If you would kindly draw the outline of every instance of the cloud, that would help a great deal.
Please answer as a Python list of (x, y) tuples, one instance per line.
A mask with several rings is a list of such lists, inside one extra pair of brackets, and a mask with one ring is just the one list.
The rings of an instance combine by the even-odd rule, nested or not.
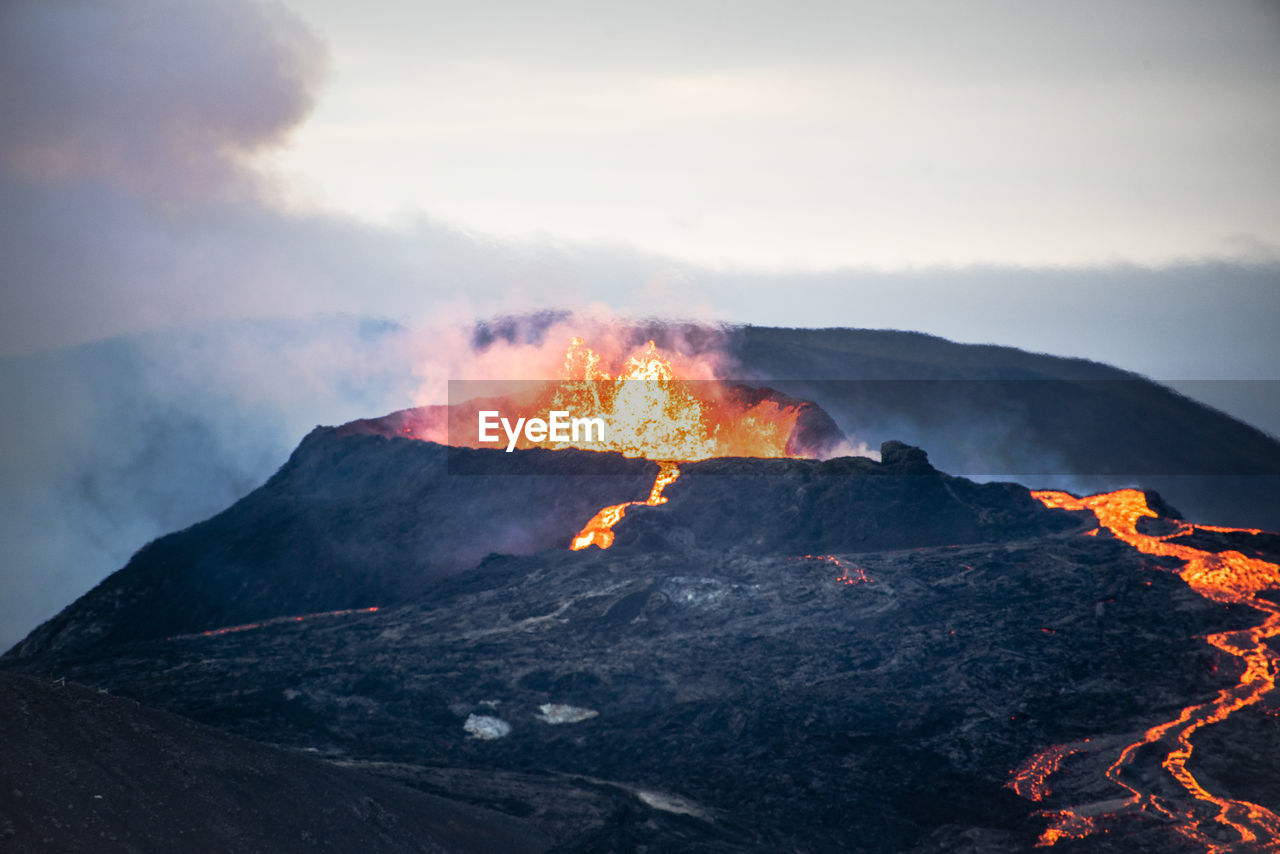
[(500, 244), (420, 216), (391, 230), (297, 205), (288, 182), (269, 170), (270, 157), (309, 113), (324, 78), (326, 51), (315, 35), (282, 7), (248, 0), (122, 0), (110, 3), (17, 1), (4, 6), (0, 38), (0, 216), (0, 355), (17, 355), (179, 325), (257, 317), (301, 317), (327, 311), (412, 319), (426, 315), (469, 319), (484, 313), (523, 311), (553, 304), (578, 303), (589, 286), (607, 288), (625, 304), (626, 295), (660, 282), (663, 263), (624, 252), (551, 248), (541, 244)]
[(148, 541), (218, 513), (257, 486), (284, 461), (303, 436), (318, 423), (334, 423), (403, 407), (415, 394), (416, 339), (396, 325), (331, 316), (303, 321), (213, 323), (191, 328), (111, 340), (0, 362), (0, 496), (0, 650), (6, 647), (115, 570)]
[(7, 202), (0, 214), (0, 240), (5, 288), (0, 337), (11, 354), (248, 310), (247, 293), (258, 311), (279, 311), (279, 299), (289, 300), (288, 287), (270, 288), (274, 256), (251, 234), (269, 221), (274, 227), (284, 222), (272, 208), (276, 188), (254, 159), (277, 144), (311, 111), (325, 67), (325, 51), (316, 37), (282, 7), (244, 0), (125, 0), (109, 3), (14, 0), (0, 14), (0, 190)]
[(238, 0), (207, 3), (196, 0), (120, 0), (110, 3), (15, 0), (6, 5), (0, 37), (0, 155), (9, 175), (36, 182), (97, 181), (156, 200), (181, 201), (248, 192), (255, 188), (249, 157), (275, 144), (311, 110), (325, 65), (325, 52), (317, 38), (282, 7)]

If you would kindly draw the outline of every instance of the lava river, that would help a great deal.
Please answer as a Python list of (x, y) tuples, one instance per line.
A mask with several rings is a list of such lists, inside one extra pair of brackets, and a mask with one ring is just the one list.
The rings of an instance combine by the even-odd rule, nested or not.
[[(1105, 775), (1125, 792), (1120, 806), (1103, 810), (1081, 806), (1044, 811), (1051, 824), (1040, 837), (1039, 845), (1052, 845), (1062, 838), (1079, 838), (1105, 830), (1106, 821), (1122, 813), (1147, 813), (1171, 824), (1183, 836), (1212, 854), (1237, 850), (1280, 852), (1280, 816), (1263, 806), (1213, 793), (1186, 767), (1193, 751), (1192, 737), (1199, 729), (1222, 721), (1235, 712), (1259, 702), (1275, 685), (1279, 655), (1268, 648), (1267, 640), (1280, 634), (1280, 607), (1258, 594), (1280, 587), (1280, 565), (1232, 551), (1208, 552), (1174, 541), (1196, 532), (1260, 534), (1258, 530), (1226, 528), (1175, 521), (1175, 531), (1157, 536), (1138, 531), (1139, 519), (1159, 517), (1147, 504), (1144, 493), (1131, 489), (1078, 498), (1062, 492), (1032, 492), (1033, 496), (1051, 508), (1092, 511), (1103, 528), (1144, 554), (1177, 558), (1186, 562), (1177, 574), (1198, 594), (1215, 602), (1252, 607), (1265, 616), (1260, 626), (1211, 634), (1205, 639), (1216, 648), (1240, 660), (1244, 668), (1236, 684), (1219, 691), (1210, 701), (1187, 706), (1174, 718), (1151, 727), (1138, 739), (1123, 748)], [(1048, 781), (1067, 757), (1093, 749), (1089, 739), (1077, 743), (1052, 746), (1025, 761), (1009, 784), (1019, 795), (1039, 802), (1049, 795)], [(1148, 748), (1163, 752), (1162, 767), (1188, 797), (1169, 798), (1141, 786), (1124, 773), (1140, 750)]]

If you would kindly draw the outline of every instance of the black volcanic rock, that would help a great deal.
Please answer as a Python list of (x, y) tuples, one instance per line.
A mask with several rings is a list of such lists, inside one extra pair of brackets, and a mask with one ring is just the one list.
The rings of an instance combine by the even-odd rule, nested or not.
[(681, 476), (665, 490), (666, 504), (632, 510), (617, 527), (616, 548), (651, 548), (654, 541), (685, 542), (706, 550), (762, 554), (851, 553), (897, 548), (1009, 540), (1057, 532), (1080, 524), (1032, 499), (1025, 488), (1007, 483), (978, 484), (939, 473), (930, 465), (925, 451), (892, 441), (882, 446), (882, 463), (863, 458), (842, 458), (825, 461), (795, 460), (715, 459), (683, 465)]
[[(1102, 801), (1124, 793), (1103, 777), (1109, 755), (1138, 732), (1231, 684), (1233, 663), (1204, 644), (1203, 634), (1248, 623), (1255, 615), (1200, 599), (1174, 575), (1116, 541), (1071, 533), (1002, 542), (837, 555), (839, 560), (697, 550), (597, 550), (490, 558), (474, 570), (442, 581), (412, 604), (367, 614), (282, 623), (231, 634), (139, 643), (73, 657), (42, 656), (21, 663), (27, 670), (57, 672), (236, 733), (308, 750), (415, 787), (524, 818), (557, 840), (557, 850), (806, 851), (1029, 851), (1045, 822), (1034, 814), (1059, 802), (1030, 803), (1005, 788), (1011, 768), (1050, 744), (1092, 737), (1099, 745), (1094, 768), (1060, 784)], [(1191, 851), (1167, 824), (1151, 820), (1074, 843), (1070, 851)], [(476, 719), (500, 719), (510, 730), (489, 740), (469, 736), (468, 724)], [(1146, 779), (1160, 773), (1159, 754), (1140, 755), (1129, 772)], [(1249, 749), (1274, 763), (1277, 743), (1262, 730)], [(1233, 778), (1213, 754), (1196, 755), (1215, 780)]]
[[(1144, 731), (1218, 695), (1239, 677), (1239, 660), (1204, 642), (1206, 634), (1256, 625), (1258, 612), (1201, 598), (1176, 576), (1179, 561), (1146, 556), (1110, 536), (1087, 536), (1089, 515), (1047, 509), (1016, 483), (974, 483), (936, 470), (923, 449), (885, 442), (880, 460), (719, 459), (683, 464), (662, 505), (628, 507), (611, 550), (568, 551), (567, 539), (601, 507), (647, 496), (656, 465), (575, 451), (457, 451), (420, 441), (317, 430), (268, 484), (214, 519), (159, 541), (4, 657), (5, 667), (82, 682), (235, 734), (289, 747), (527, 823), (561, 851), (1018, 851), (1030, 849), (1046, 823), (1039, 811), (1124, 797), (1106, 773), (1117, 752)], [(1280, 764), (1279, 744), (1256, 712), (1232, 729), (1248, 743), (1194, 755), (1197, 771), (1228, 796), (1268, 799), (1277, 787), (1232, 771), (1242, 755), (1262, 769)], [(1190, 850), (1168, 821), (1128, 818), (1087, 839), (1060, 843), (1065, 850), (1178, 852)], [(1007, 787), (1012, 768), (1052, 744), (1090, 743), (1042, 802), (1025, 801)], [(1136, 781), (1162, 780), (1161, 750), (1138, 751), (1124, 773)], [(1229, 544), (1275, 559), (1273, 538), (1235, 534), (1203, 542)], [(374, 604), (376, 612), (298, 615)], [(1196, 805), (1166, 789), (1176, 814)], [(252, 622), (228, 632), (199, 633), (220, 624)], [(1143, 523), (1175, 531), (1169, 519)]]
[(937, 472), (928, 461), (928, 454), (921, 449), (910, 446), (896, 440), (892, 440), (881, 444), (881, 462), (894, 469), (896, 473), (909, 474), (933, 474)]
[(129, 852), (163, 854), (178, 850), (190, 852), (400, 852), (418, 854), (545, 851), (549, 841), (529, 823), (481, 808), (443, 799), (320, 760), (232, 737), (186, 720), (68, 683), (0, 672), (0, 848), (13, 854)]
[[(603, 506), (646, 497), (658, 467), (653, 463), (591, 452), (530, 450), (512, 452), (447, 448), (427, 442), (317, 428), (264, 486), (214, 518), (149, 544), (126, 565), (5, 654), (19, 658), (51, 650), (66, 651), (201, 631), (288, 615), (395, 604), (406, 601), (444, 577), (474, 566), (489, 553), (523, 554), (566, 547), (574, 534)], [(623, 547), (657, 528), (686, 528), (702, 548), (751, 548), (765, 552), (851, 550), (980, 541), (1052, 532), (1070, 523), (1030, 499), (1026, 490), (1011, 484), (980, 485), (936, 473), (921, 450), (890, 442), (885, 464), (858, 457), (829, 460), (716, 459), (686, 465), (663, 506), (632, 511), (617, 529)]]
[(564, 546), (581, 525), (603, 505), (646, 496), (658, 466), (609, 454), (534, 450), (514, 453), (452, 449), (422, 441), (366, 435), (338, 436), (333, 428), (316, 428), (268, 483), (215, 517), (145, 546), (129, 563), (18, 644), (8, 655), (25, 655), (48, 649), (75, 649), (189, 632), (292, 614), (391, 604), (404, 600), (445, 576), (472, 567), (491, 552), (526, 553)]

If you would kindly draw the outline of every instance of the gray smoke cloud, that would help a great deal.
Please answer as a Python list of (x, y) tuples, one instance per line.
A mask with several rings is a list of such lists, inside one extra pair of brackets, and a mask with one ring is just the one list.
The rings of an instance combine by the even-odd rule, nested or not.
[(150, 540), (214, 515), (262, 483), (312, 427), (399, 408), (417, 392), (411, 339), (396, 325), (334, 316), (307, 321), (230, 322), (110, 340), (0, 362), (0, 493), (0, 647), (7, 647), (127, 561), (131, 554)]
[(262, 209), (273, 187), (254, 170), (250, 158), (277, 143), (311, 108), (325, 64), (324, 49), (302, 23), (279, 8), (238, 0), (214, 4), (177, 0), (126, 0), (109, 4), (20, 0), (5, 5), (0, 35), (0, 189), (5, 199), (0, 239), (7, 288), (1, 331), (8, 353), (146, 328), (199, 314), (210, 293), (227, 295), (231, 306), (245, 307), (240, 290), (257, 287), (226, 261), (238, 253), (217, 251), (202, 238), (228, 217), (243, 220)]
[(0, 132), (0, 150), (9, 173), (43, 182), (93, 181), (133, 191), (153, 200), (172, 202), (250, 194), (258, 191), (245, 158), (274, 145), (311, 109), (325, 64), (325, 53), (316, 37), (281, 7), (234, 0), (213, 4), (181, 0), (122, 0), (110, 4), (16, 0), (7, 4), (0, 36), (0, 90), (6, 119)]
[[(415, 392), (411, 359), (396, 325), (336, 317), (262, 324), (235, 318), (306, 313), (324, 305), (324, 287), (355, 276), (386, 249), (378, 235), (347, 222), (291, 216), (281, 205), (279, 186), (258, 170), (254, 157), (276, 145), (311, 109), (325, 68), (325, 50), (303, 24), (279, 6), (236, 0), (214, 4), (181, 0), (125, 0), (110, 4), (16, 0), (0, 9), (0, 242), (3, 310), (0, 317), (0, 364), (0, 591), (0, 646), (7, 646), (121, 564), (147, 540), (212, 515), (259, 484), (314, 424), (394, 407)], [(62, 346), (165, 327), (168, 331)]]
[(269, 316), (299, 317), (320, 312), (348, 312), (401, 317), (529, 307), (531, 292), (549, 300), (572, 298), (581, 288), (580, 276), (610, 266), (605, 282), (647, 274), (621, 254), (604, 263), (536, 247), (503, 247), (423, 218), (386, 230), (295, 204), (288, 182), (266, 170), (264, 157), (309, 113), (324, 77), (325, 51), (317, 37), (282, 7), (244, 0), (212, 4), (191, 0), (125, 0), (109, 4), (15, 0), (0, 11), (0, 219), (4, 311), (0, 313), (0, 356), (19, 354), (186, 323)]

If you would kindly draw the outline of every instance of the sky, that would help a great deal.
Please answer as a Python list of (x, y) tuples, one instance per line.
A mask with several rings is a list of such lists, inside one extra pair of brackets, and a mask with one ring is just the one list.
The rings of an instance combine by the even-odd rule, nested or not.
[(1280, 351), (1267, 325), (1280, 306), (1280, 3), (1244, 0), (1214, 4), (1161, 0), (1059, 4), (1014, 2), (509, 2), (459, 4), (334, 0), (118, 0), (11, 0), (0, 13), (0, 272), (4, 287), (0, 357), (211, 320), (341, 313), (404, 321), (566, 307), (744, 322), (908, 328), (1113, 362), (1161, 379), (1273, 378)]
[(780, 270), (985, 264), (1048, 266), (1124, 262), (1161, 265), (1201, 257), (1275, 259), (1280, 245), (1280, 91), (1280, 5), (1273, 2), (874, 2), (582, 2), (449, 4), (294, 0), (293, 9), (332, 37), (330, 86), (284, 158), (326, 201), (385, 223), (416, 209), (488, 233), (596, 241), (633, 246), (714, 267), (765, 267)]
[[(270, 473), (309, 427), (414, 404), (424, 381), (440, 386), (457, 362), (443, 357), (477, 318), (545, 309), (779, 325), (895, 328), (1103, 361), (1171, 383), (1280, 435), (1280, 400), (1226, 380), (1280, 380), (1280, 4), (1270, 0), (1083, 0), (1075, 3), (935, 2), (407, 2), (403, 0), (10, 0), (0, 5), (0, 393), (0, 647), (114, 569), (148, 539), (217, 511)], [(201, 437), (202, 466), (181, 489), (163, 480), (185, 457), (173, 427)], [(375, 347), (361, 317), (426, 332)]]

